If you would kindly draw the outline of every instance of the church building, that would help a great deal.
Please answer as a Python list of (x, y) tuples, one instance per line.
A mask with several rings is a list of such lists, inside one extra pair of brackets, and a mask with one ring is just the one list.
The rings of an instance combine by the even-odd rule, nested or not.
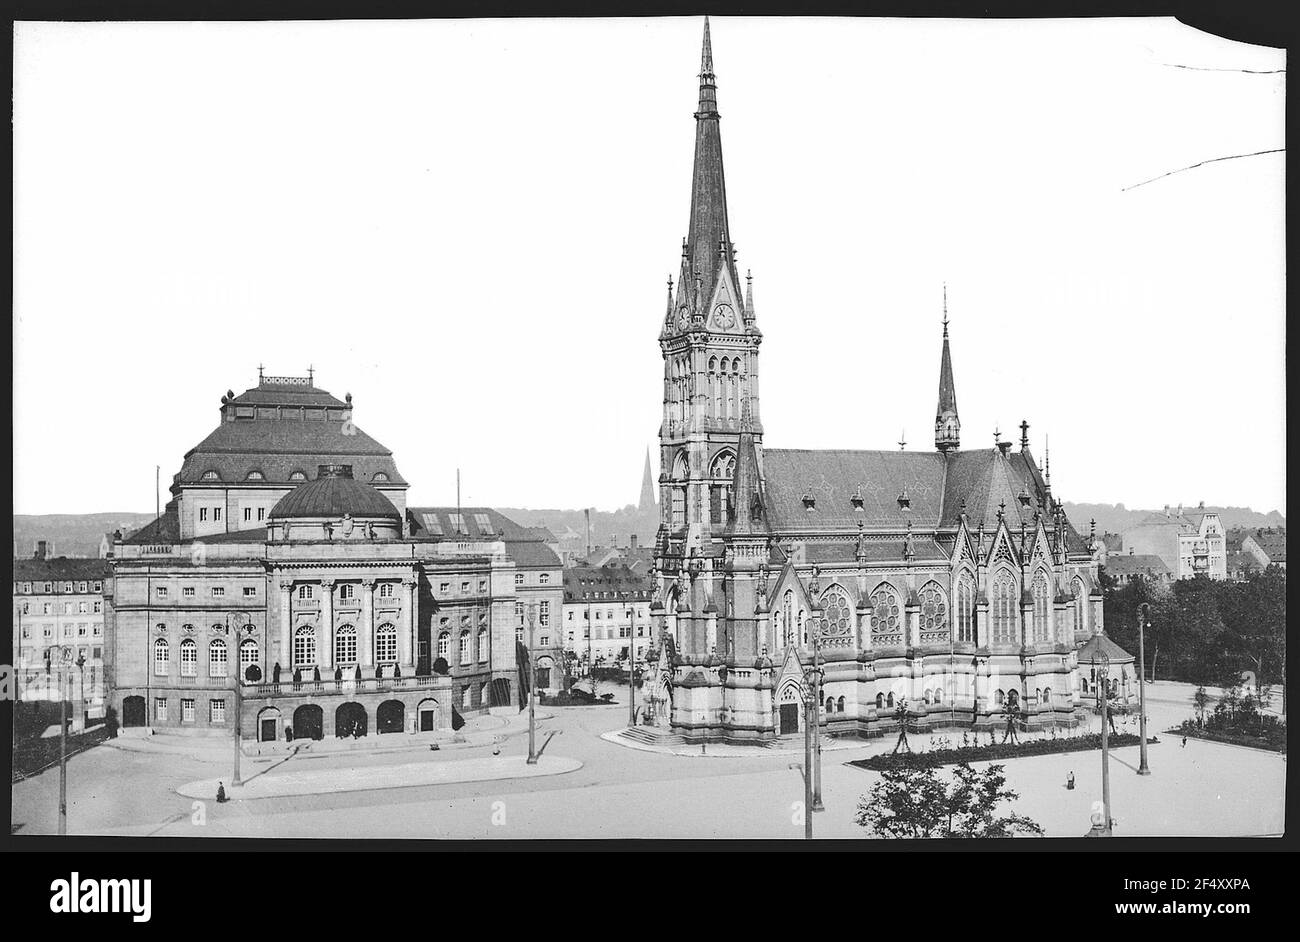
[(705, 20), (689, 222), (675, 286), (670, 279), (659, 341), (664, 363), (663, 416), (660, 432), (660, 510), (652, 605), (658, 666), (644, 696), (650, 721), (692, 741), (763, 742), (804, 729), (802, 705), (814, 662), (824, 674), (816, 689), (822, 727), (831, 735), (872, 736), (896, 729), (903, 716), (912, 729), (1001, 726), (1009, 712), (1026, 728), (1076, 725), (1082, 721), (1077, 648), (1103, 629), (1102, 590), (1090, 547), (1072, 527), (1031, 449), (1026, 422), (1018, 444), (995, 435), (992, 447), (963, 449), (947, 314), (943, 318), (933, 450), (814, 450), (765, 448), (759, 389), (761, 334), (749, 274), (742, 284), (730, 233), (709, 25)]

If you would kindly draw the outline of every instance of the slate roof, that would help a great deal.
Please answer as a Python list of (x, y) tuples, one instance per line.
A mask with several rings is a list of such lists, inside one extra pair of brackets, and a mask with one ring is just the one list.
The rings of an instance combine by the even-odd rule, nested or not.
[[(651, 587), (645, 577), (623, 566), (608, 565), (600, 567), (577, 566), (564, 570), (564, 596), (566, 602), (588, 600), (597, 602), (648, 598)], [(597, 594), (613, 593), (602, 598)]]
[(1107, 573), (1112, 576), (1136, 574), (1170, 575), (1170, 570), (1159, 556), (1146, 554), (1115, 554), (1107, 557), (1105, 567)]
[(223, 482), (243, 482), (251, 470), (260, 471), (268, 483), (287, 483), (292, 472), (301, 471), (312, 479), (319, 464), (352, 463), (356, 478), (370, 482), (380, 471), (394, 484), (407, 484), (398, 472), (390, 450), (353, 425), (334, 420), (312, 419), (250, 419), (224, 422), (185, 455), (182, 467), (175, 479), (175, 483), (198, 483), (206, 471), (215, 470)]
[(139, 545), (176, 543), (180, 541), (180, 528), (177, 510), (173, 506), (164, 511), (163, 515), (150, 522), (123, 540), (123, 544)]
[(390, 500), (375, 488), (349, 476), (328, 474), (296, 487), (278, 501), (268, 515), (272, 519), (313, 518), (339, 518), (346, 514), (363, 518), (383, 517), (400, 519), (400, 514)]
[(1079, 664), (1091, 664), (1095, 663), (1099, 651), (1104, 651), (1112, 664), (1135, 661), (1134, 657), (1102, 633), (1096, 633), (1079, 648), (1077, 660)]
[[(971, 530), (995, 530), (1000, 503), (1009, 529), (1034, 528), (1034, 511), (1042, 507), (1048, 529), (1052, 530), (1046, 485), (1028, 449), (1004, 455), (995, 449), (951, 452), (766, 449), (763, 454), (765, 503), (773, 532), (855, 530), (860, 519), (867, 528), (904, 529), (909, 521), (917, 528), (955, 528), (959, 525), (963, 502)], [(1066, 520), (1067, 548), (1073, 553), (1087, 552), (1083, 539)], [(909, 509), (900, 508), (898, 500), (906, 491)], [(1029, 494), (1029, 506), (1021, 506), (1020, 494)], [(815, 501), (811, 510), (804, 505), (805, 494)], [(853, 497), (861, 496), (862, 511), (855, 508)]]
[(274, 406), (286, 405), (297, 406), (348, 408), (348, 404), (338, 399), (326, 391), (309, 384), (263, 382), (249, 389), (229, 401), (237, 405)]
[[(33, 558), (14, 559), (13, 564), (14, 581), (50, 582), (69, 581), (102, 580), (106, 578), (109, 568), (107, 561), (97, 558), (55, 557), (42, 560)], [(55, 586), (55, 591), (61, 591), (61, 586)]]
[[(527, 527), (489, 507), (461, 507), (462, 528), (458, 534), (451, 517), (458, 512), (457, 507), (408, 507), (407, 517), (414, 538), (422, 540), (463, 539), (502, 540), (505, 544), (505, 551), (519, 568), (540, 569), (559, 569), (562, 565), (561, 560), (547, 545), (543, 533), (550, 535), (545, 528)], [(479, 515), (486, 516), (486, 528), (480, 522)]]
[(1269, 559), (1271, 563), (1286, 563), (1286, 538), (1284, 533), (1262, 531), (1249, 534), (1255, 543)]

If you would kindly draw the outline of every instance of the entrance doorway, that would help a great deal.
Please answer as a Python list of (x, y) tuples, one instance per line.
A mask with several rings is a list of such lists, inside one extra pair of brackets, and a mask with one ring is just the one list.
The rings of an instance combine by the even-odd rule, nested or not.
[(368, 731), (368, 716), (366, 710), (360, 703), (352, 702), (345, 702), (336, 709), (335, 726), (336, 737), (344, 738), (365, 736)]
[(430, 732), (436, 730), (439, 707), (438, 701), (431, 699), (426, 699), (418, 705), (418, 727), (421, 732)]
[(129, 696), (124, 698), (122, 712), (122, 726), (127, 727), (137, 727), (144, 726), (146, 721), (146, 709), (144, 697), (140, 696)]
[(798, 704), (792, 703), (784, 703), (780, 705), (780, 733), (784, 735), (798, 732)]
[(323, 711), (320, 706), (313, 704), (307, 704), (297, 708), (294, 712), (292, 726), (295, 739), (308, 739), (319, 740), (323, 739)]
[(376, 716), (377, 734), (398, 733), (403, 732), (404, 718), (404, 705), (401, 701), (393, 700), (388, 700), (379, 705)]
[(279, 735), (279, 728), (280, 714), (277, 708), (268, 708), (259, 713), (257, 728), (258, 742), (277, 742)]

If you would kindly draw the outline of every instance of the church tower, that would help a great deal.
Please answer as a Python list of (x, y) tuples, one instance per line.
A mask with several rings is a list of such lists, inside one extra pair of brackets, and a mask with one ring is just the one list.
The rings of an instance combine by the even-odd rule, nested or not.
[(756, 448), (762, 444), (758, 399), (758, 350), (762, 335), (756, 326), (750, 277), (742, 293), (729, 231), (723, 163), (708, 18), (704, 25), (688, 235), (683, 242), (678, 281), (669, 280), (667, 306), (659, 339), (664, 362), (663, 418), (660, 433), (660, 522), (657, 555), (676, 557), (709, 552), (711, 541), (721, 536), (728, 523), (734, 475), (742, 430), (752, 434)]
[(646, 452), (640, 496), (638, 506), (638, 512), (642, 514), (653, 514), (656, 509), (656, 499), (652, 473), (649, 447)]
[(944, 308), (942, 350), (938, 401), (935, 424), (935, 445), (940, 452), (957, 451), (959, 444), (960, 422), (958, 416), (949, 341), (946, 292), (946, 285), (944, 291)]

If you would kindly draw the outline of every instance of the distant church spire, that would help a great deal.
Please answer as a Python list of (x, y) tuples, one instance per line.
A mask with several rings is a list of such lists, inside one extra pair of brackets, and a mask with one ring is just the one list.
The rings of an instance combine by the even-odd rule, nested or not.
[(950, 349), (947, 306), (946, 282), (944, 288), (942, 349), (938, 401), (935, 425), (935, 442), (937, 450), (945, 452), (959, 448), (960, 421), (958, 417)]
[(638, 509), (642, 512), (653, 512), (656, 507), (655, 489), (651, 472), (650, 451), (648, 447), (646, 452), (641, 491)]

